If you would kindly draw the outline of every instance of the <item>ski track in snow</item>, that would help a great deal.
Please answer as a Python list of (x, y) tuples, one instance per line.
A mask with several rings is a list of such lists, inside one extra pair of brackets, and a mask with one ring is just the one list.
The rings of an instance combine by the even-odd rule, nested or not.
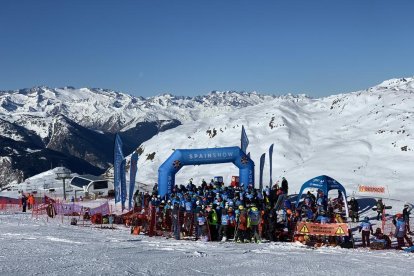
[(0, 275), (163, 275), (276, 275), (280, 274), (291, 275), (341, 275), (348, 274), (352, 271), (352, 275), (407, 275), (414, 272), (414, 255), (394, 250), (380, 251), (373, 251), (366, 249), (345, 249), (328, 247), (316, 249), (297, 244), (289, 243), (237, 244), (231, 242), (227, 243), (210, 243), (168, 239), (159, 237), (131, 236), (128, 229), (118, 225), (116, 230), (94, 228), (78, 226), (70, 226), (68, 220), (64, 219), (64, 224), (58, 219), (46, 222), (44, 218), (35, 219), (29, 214), (0, 214), (0, 238), (1, 242), (0, 263)]

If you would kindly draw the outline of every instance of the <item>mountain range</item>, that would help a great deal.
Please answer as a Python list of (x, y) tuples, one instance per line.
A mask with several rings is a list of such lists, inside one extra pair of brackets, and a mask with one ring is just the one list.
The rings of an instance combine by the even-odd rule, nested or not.
[(123, 141), (124, 152), (129, 153), (136, 149), (144, 141), (165, 130), (176, 127), (183, 121), (196, 120), (208, 116), (209, 111), (226, 110), (258, 104), (274, 96), (265, 96), (254, 93), (218, 92), (213, 92), (205, 96), (193, 97), (177, 97), (167, 94), (149, 98), (135, 97), (125, 94), (103, 89), (66, 87), (62, 88), (36, 87), (29, 89), (24, 89), (13, 91), (0, 91), (0, 142), (2, 146), (0, 150), (0, 186), (16, 182), (20, 182), (26, 178), (57, 166), (64, 166), (77, 173), (101, 174), (110, 167), (113, 160), (113, 146), (115, 133), (119, 133)]
[[(113, 145), (115, 133), (120, 133), (126, 155), (141, 147), (137, 181), (150, 184), (157, 182), (157, 169), (175, 149), (216, 147), (240, 145), (240, 132), (243, 124), (246, 129), (250, 142), (248, 149), (256, 166), (256, 177), (258, 181), (259, 156), (273, 143), (275, 147), (273, 158), (273, 183), (282, 176), (289, 178), (292, 189), (297, 190), (303, 182), (317, 175), (328, 174), (353, 191), (358, 184), (387, 185), (391, 194), (404, 194), (409, 191), (414, 161), (413, 117), (414, 107), (414, 78), (400, 78), (385, 81), (380, 84), (364, 90), (315, 99), (302, 95), (289, 95), (280, 96), (241, 92), (212, 92), (204, 96), (190, 97), (179, 97), (168, 94), (147, 98), (137, 97), (105, 89), (64, 87), (60, 88), (38, 87), (13, 91), (0, 91), (0, 185), (17, 182), (56, 166), (64, 166), (75, 172), (98, 174), (106, 171), (110, 172), (113, 159)], [(231, 164), (184, 167), (177, 175), (177, 183), (185, 183), (192, 177), (197, 183), (203, 178), (211, 178), (216, 175), (224, 176), (225, 181), (229, 182), (232, 175), (238, 175), (237, 168)], [(267, 155), (264, 179), (266, 185), (270, 184), (268, 155)]]

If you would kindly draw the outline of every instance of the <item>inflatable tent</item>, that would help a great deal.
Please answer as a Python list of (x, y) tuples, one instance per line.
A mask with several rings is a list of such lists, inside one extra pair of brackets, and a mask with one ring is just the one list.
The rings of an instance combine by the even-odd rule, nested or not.
[(170, 195), (175, 184), (175, 175), (183, 166), (190, 165), (215, 164), (222, 163), (232, 163), (239, 168), (240, 186), (242, 183), (245, 189), (250, 185), (254, 185), (254, 162), (238, 147), (226, 147), (222, 148), (187, 149), (176, 149), (168, 159), (159, 167), (158, 174), (158, 182), (159, 194), (162, 198), (169, 193)]
[(342, 192), (343, 199), (345, 207), (346, 212), (346, 216), (349, 217), (349, 213), (348, 208), (346, 192), (345, 188), (338, 182), (334, 179), (330, 177), (325, 175), (321, 175), (321, 176), (316, 177), (309, 180), (303, 184), (297, 198), (296, 207), (298, 207), (300, 200), (305, 189), (312, 188), (316, 188), (320, 190), (327, 196), (329, 191), (332, 190), (338, 190)]

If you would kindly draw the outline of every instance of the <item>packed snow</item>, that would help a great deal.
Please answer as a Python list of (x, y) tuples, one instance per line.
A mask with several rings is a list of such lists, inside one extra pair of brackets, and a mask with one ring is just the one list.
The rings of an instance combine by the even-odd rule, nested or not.
[(69, 219), (34, 217), (29, 213), (16, 212), (10, 213), (0, 213), (0, 238), (1, 242), (0, 261), (0, 275), (112, 275), (116, 274), (129, 275), (268, 275), (348, 275), (352, 270), (352, 275), (406, 275), (414, 273), (414, 254), (393, 250), (376, 251), (363, 248), (355, 249), (342, 249), (338, 247), (322, 247), (317, 249), (294, 243), (266, 242), (259, 244), (239, 244), (231, 242), (226, 243), (168, 239), (160, 237), (137, 236), (131, 235), (129, 229), (121, 225), (117, 225), (114, 230), (104, 228), (78, 225), (74, 226), (69, 225)]

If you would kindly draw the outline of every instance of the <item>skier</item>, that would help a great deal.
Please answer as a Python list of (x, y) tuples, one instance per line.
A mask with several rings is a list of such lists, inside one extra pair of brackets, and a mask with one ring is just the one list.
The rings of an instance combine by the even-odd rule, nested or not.
[(239, 208), (239, 213), (237, 219), (237, 227), (234, 240), (237, 242), (245, 242), (247, 226), (247, 215), (246, 210), (245, 210), (243, 205), (240, 205)]
[(227, 210), (225, 210), (222, 212), (221, 219), (221, 223), (219, 227), (219, 242), (220, 240), (223, 242), (227, 241), (227, 236), (229, 220), (230, 218), (228, 213)]
[(56, 212), (52, 202), (49, 202), (48, 206), (46, 208), (47, 215), (52, 218), (54, 218), (56, 214)]
[(410, 215), (412, 209), (413, 209), (412, 205), (411, 208), (407, 202), (404, 206), (403, 212), (402, 215), (403, 213), (403, 218), (406, 224), (408, 234), (409, 233), (411, 233), (410, 227), (410, 223), (409, 218), (410, 220)]
[(253, 241), (257, 243), (261, 242), (260, 236), (258, 232), (258, 226), (260, 222), (260, 213), (258, 209), (254, 203), (250, 205), (252, 206), (251, 207), (248, 212), (248, 224), (250, 227), (252, 235), (251, 238), (252, 243)]
[(153, 195), (157, 195), (158, 193), (158, 183), (155, 183), (153, 187), (153, 191), (152, 189)]
[(414, 245), (413, 244), (411, 240), (407, 235), (406, 222), (405, 222), (402, 214), (398, 213), (393, 219), (393, 223), (395, 226), (396, 227), (395, 232), (395, 237), (397, 238), (397, 242), (398, 244), (397, 249), (403, 249), (401, 248), (405, 246), (404, 238), (405, 239), (410, 247)]
[(216, 210), (216, 205), (214, 204), (209, 206), (210, 208), (210, 210), (208, 214), (208, 222), (211, 236), (211, 240), (214, 241), (217, 239), (217, 232), (218, 218)]
[(26, 212), (27, 201), (27, 197), (23, 194), (22, 195), (21, 201), (22, 205), (22, 212)]
[(350, 210), (350, 216), (352, 220), (352, 222), (358, 222), (359, 220), (359, 214), (358, 216), (359, 209), (359, 205), (357, 201), (353, 196), (349, 202)]
[(180, 225), (179, 216), (180, 210), (178, 202), (177, 201), (174, 205), (172, 213), (173, 222), (174, 236), (176, 240), (180, 240)]
[(381, 220), (379, 219), (382, 218), (383, 210), (384, 212), (385, 207), (384, 203), (383, 203), (381, 198), (379, 198), (376, 204), (377, 212), (377, 220)]
[(309, 191), (308, 191), (305, 199), (307, 198), (309, 199), (308, 204), (309, 206), (313, 204), (316, 200), (316, 198), (314, 194), (313, 194)]
[(370, 233), (374, 234), (373, 233), (373, 230), (372, 225), (369, 221), (369, 217), (365, 217), (363, 221), (360, 225), (359, 228), (359, 230), (360, 234), (362, 230), (362, 245), (363, 247), (370, 246)]
[(233, 212), (233, 208), (230, 206), (227, 211), (229, 218), (227, 226), (227, 235), (228, 233), (227, 239), (233, 238), (234, 237), (233, 234), (234, 234), (236, 221), (235, 216)]
[(388, 236), (383, 233), (382, 234), (381, 228), (377, 227), (375, 233), (372, 235), (376, 238), (373, 243), (374, 246), (374, 242), (377, 244), (377, 248), (379, 249), (383, 249), (390, 248), (391, 246), (391, 240)]
[(201, 211), (198, 213), (197, 222), (197, 226), (198, 224), (197, 231), (196, 239), (197, 241), (199, 237), (204, 241), (208, 241), (208, 232), (207, 228), (206, 219), (203, 213), (203, 211)]
[(140, 194), (139, 190), (136, 190), (136, 191), (133, 196), (134, 202), (134, 207), (141, 207), (142, 203), (142, 198)]
[(282, 177), (282, 179), (281, 188), (284, 194), (287, 195), (288, 193), (288, 182), (285, 177)]
[(35, 203), (34, 197), (33, 195), (29, 193), (28, 197), (27, 198), (27, 204), (28, 202), (27, 206), (29, 210), (32, 209), (33, 205), (34, 207), (34, 201)]

